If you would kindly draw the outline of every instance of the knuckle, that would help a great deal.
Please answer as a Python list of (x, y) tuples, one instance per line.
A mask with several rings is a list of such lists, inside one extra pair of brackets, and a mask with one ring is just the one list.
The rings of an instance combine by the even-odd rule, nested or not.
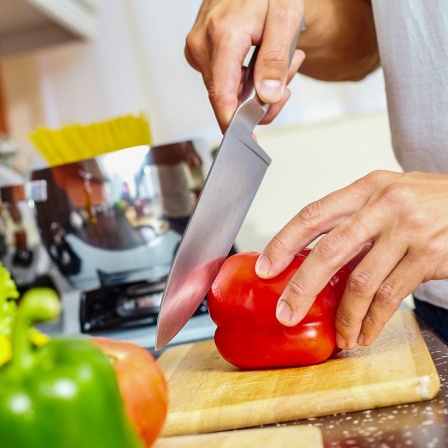
[(413, 199), (413, 190), (410, 185), (403, 183), (398, 182), (394, 182), (384, 187), (382, 194), (382, 200), (388, 203), (399, 204), (405, 204)]
[(407, 183), (395, 182), (386, 186), (383, 190), (380, 199), (385, 208), (399, 208), (400, 218), (401, 225), (405, 225), (411, 231), (418, 232), (428, 227), (428, 216), (421, 207), (415, 207), (415, 204), (418, 203), (415, 190), (413, 186)]
[[(263, 63), (263, 64), (272, 68), (281, 70), (286, 69), (289, 65), (289, 45), (286, 45), (285, 41), (280, 37), (270, 43), (269, 45), (259, 56)], [(280, 29), (297, 29), (298, 25), (298, 19), (296, 11), (290, 8), (284, 8), (280, 7), (273, 10), (269, 17), (269, 21), (274, 23)]]
[(284, 29), (289, 28), (297, 29), (299, 25), (299, 21), (296, 9), (290, 8), (278, 7), (270, 10), (269, 20), (275, 23), (280, 29)]
[(214, 79), (212, 79), (207, 85), (207, 90), (209, 99), (214, 105), (220, 98), (220, 93), (222, 89), (221, 88), (218, 82)]
[(269, 49), (264, 51), (262, 55), (260, 55), (260, 60), (261, 58), (263, 64), (269, 66), (273, 68), (284, 68), (288, 63), (288, 59), (283, 47), (278, 45), (272, 45)]
[(218, 41), (223, 34), (229, 32), (229, 28), (227, 22), (219, 15), (215, 16), (210, 14), (207, 21), (206, 34), (207, 39), (213, 42)]
[(342, 252), (344, 248), (343, 242), (337, 234), (333, 233), (329, 233), (320, 239), (313, 250), (316, 256), (323, 260), (328, 261), (335, 260)]
[[(285, 291), (286, 292), (291, 296), (303, 296), (305, 295), (305, 291), (304, 287), (300, 283), (293, 279), (291, 279), (287, 285)], [(295, 306), (294, 301), (288, 301), (292, 308)]]
[(367, 330), (365, 331), (372, 334), (372, 330), (376, 329), (383, 326), (384, 325), (378, 322), (378, 321), (373, 319), (369, 312), (368, 312), (363, 321), (363, 330)]
[(199, 44), (199, 39), (195, 36), (197, 36), (195, 32), (194, 31), (190, 31), (187, 35), (185, 42), (185, 47), (191, 52), (195, 52), (200, 45)]
[(347, 333), (347, 329), (351, 329), (354, 327), (352, 319), (351, 319), (345, 314), (339, 311), (337, 311), (335, 322), (337, 330), (342, 333)]
[(189, 33), (186, 39), (185, 46), (184, 54), (189, 64), (194, 68), (198, 69), (201, 65), (201, 47), (200, 43), (195, 34)]
[(269, 245), (269, 249), (271, 253), (275, 254), (279, 254), (284, 253), (287, 249), (287, 245), (283, 238), (277, 234), (277, 235), (274, 236)]
[(376, 319), (368, 313), (363, 320), (362, 327), (362, 332), (364, 335), (364, 340), (363, 345), (368, 346), (372, 344), (376, 339), (379, 335), (383, 329), (388, 319)]
[(352, 293), (362, 295), (367, 295), (374, 292), (373, 277), (372, 273), (370, 271), (357, 269), (350, 276), (347, 282), (347, 290)]
[(313, 228), (317, 227), (319, 223), (322, 219), (324, 214), (324, 209), (323, 205), (321, 201), (314, 201), (306, 206), (298, 213), (298, 217), (307, 228)]
[(423, 209), (415, 210), (416, 209), (411, 210), (405, 210), (402, 214), (402, 221), (408, 225), (408, 229), (416, 234), (421, 234), (421, 232), (425, 230), (433, 224), (430, 220), (431, 219), (428, 215)]
[(358, 215), (356, 215), (347, 219), (347, 220), (344, 224), (340, 226), (341, 230), (340, 231), (342, 235), (346, 241), (350, 241), (352, 239), (367, 241), (369, 238), (369, 224), (365, 218)]
[(386, 306), (396, 302), (397, 296), (396, 286), (394, 282), (388, 279), (386, 279), (380, 286), (377, 291), (375, 295), (375, 301), (378, 305), (382, 306), (386, 305)]
[(362, 177), (361, 181), (367, 182), (366, 183), (371, 186), (375, 186), (380, 184), (384, 182), (385, 178), (389, 176), (389, 172), (385, 170), (375, 170)]
[(362, 323), (362, 328), (364, 333), (368, 336), (367, 340), (371, 343), (375, 340), (376, 336), (381, 333), (381, 331), (386, 323), (386, 321), (382, 321), (378, 319), (374, 319), (368, 312)]
[(233, 104), (234, 97), (226, 91), (225, 86), (225, 80), (222, 79), (212, 74), (206, 82), (206, 86), (210, 103), (214, 109), (219, 108), (224, 108), (231, 107)]

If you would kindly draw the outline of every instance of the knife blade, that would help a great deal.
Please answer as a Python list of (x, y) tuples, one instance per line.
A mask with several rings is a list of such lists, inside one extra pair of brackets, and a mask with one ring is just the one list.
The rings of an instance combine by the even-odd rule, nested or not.
[[(161, 349), (176, 336), (194, 313), (206, 295), (231, 248), (247, 214), (271, 160), (267, 154), (252, 137), (253, 130), (266, 113), (269, 106), (260, 100), (254, 89), (253, 72), (258, 50), (257, 46), (244, 73), (242, 93), (240, 99), (241, 103), (234, 115), (225, 133), (192, 215), (189, 221), (174, 259), (162, 297), (158, 318), (155, 346), (156, 350)], [(306, 26), (303, 20), (290, 48), (289, 61), (291, 63), (300, 32)]]

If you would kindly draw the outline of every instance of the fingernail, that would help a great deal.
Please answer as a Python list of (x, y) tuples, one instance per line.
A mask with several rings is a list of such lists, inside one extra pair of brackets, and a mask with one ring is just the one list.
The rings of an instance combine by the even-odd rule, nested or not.
[(271, 268), (271, 264), (268, 258), (264, 256), (260, 256), (262, 257), (259, 257), (256, 263), (255, 269), (256, 273), (259, 277), (265, 277), (268, 275)]
[(259, 86), (258, 92), (262, 99), (274, 102), (280, 101), (283, 95), (282, 81), (278, 80), (262, 80)]
[(343, 350), (346, 349), (347, 345), (347, 342), (345, 338), (343, 337), (338, 333), (336, 333), (336, 343), (337, 347)]
[(280, 323), (285, 323), (285, 324), (289, 322), (292, 316), (292, 311), (290, 307), (285, 301), (281, 300), (278, 303), (276, 311), (276, 316)]
[(363, 334), (361, 332), (358, 338), (357, 343), (360, 345), (364, 345), (364, 342), (365, 338)]

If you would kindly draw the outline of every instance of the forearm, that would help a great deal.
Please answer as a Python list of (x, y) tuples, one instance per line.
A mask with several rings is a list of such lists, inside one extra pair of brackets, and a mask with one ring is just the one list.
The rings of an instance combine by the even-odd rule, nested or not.
[(379, 57), (372, 8), (370, 0), (305, 0), (305, 19), (307, 23), (307, 29), (301, 34), (298, 47), (305, 52), (306, 58), (299, 70), (302, 74), (321, 80), (330, 81), (353, 81), (360, 80), (379, 67)]

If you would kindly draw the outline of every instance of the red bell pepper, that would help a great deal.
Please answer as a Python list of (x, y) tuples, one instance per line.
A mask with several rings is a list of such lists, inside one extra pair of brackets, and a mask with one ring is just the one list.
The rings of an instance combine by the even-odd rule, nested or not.
[(295, 257), (286, 270), (273, 279), (260, 279), (255, 272), (255, 266), (259, 253), (251, 252), (239, 253), (228, 258), (221, 268), (208, 294), (208, 304), (210, 315), (217, 326), (214, 338), (218, 351), (230, 363), (241, 368), (252, 369), (311, 365), (321, 363), (338, 351), (335, 342), (335, 314), (351, 271), (346, 265), (334, 276), (317, 297), (305, 318), (297, 326), (287, 327), (278, 322), (276, 315), (277, 302), (289, 281), (311, 250), (306, 249)]

